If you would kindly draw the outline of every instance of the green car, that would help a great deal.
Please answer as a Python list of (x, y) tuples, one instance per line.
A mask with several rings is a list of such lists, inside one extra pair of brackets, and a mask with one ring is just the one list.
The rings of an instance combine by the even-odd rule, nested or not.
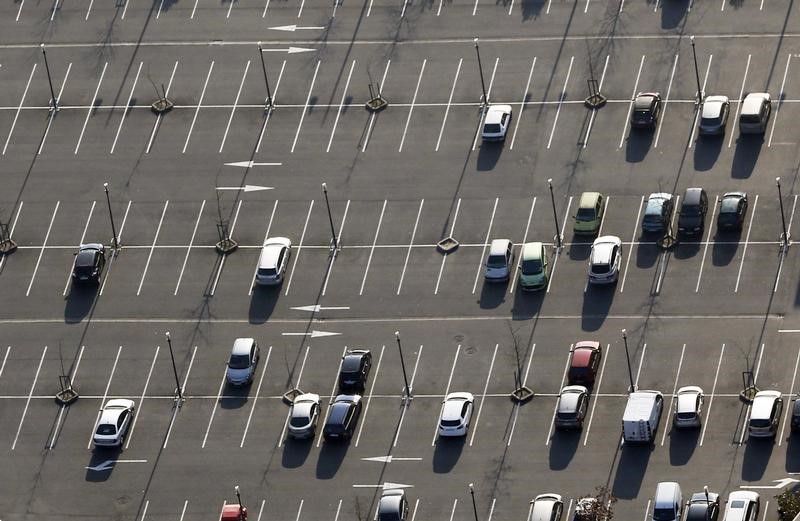
[(542, 242), (531, 242), (523, 245), (522, 249), (519, 276), (519, 280), (521, 288), (526, 291), (538, 290), (543, 288), (548, 284), (547, 257), (545, 246)]
[(604, 203), (602, 194), (595, 192), (585, 192), (581, 195), (578, 210), (575, 216), (574, 233), (578, 235), (593, 235), (597, 233), (601, 225), (604, 209)]

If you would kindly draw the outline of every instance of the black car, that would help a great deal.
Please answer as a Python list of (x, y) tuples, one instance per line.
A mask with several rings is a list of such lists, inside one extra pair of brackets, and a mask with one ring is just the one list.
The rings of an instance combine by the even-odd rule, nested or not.
[(704, 222), (708, 207), (708, 200), (705, 190), (701, 188), (688, 188), (683, 196), (678, 222), (678, 230), (680, 234), (689, 235), (701, 234), (704, 227)]
[(727, 231), (732, 230), (736, 231), (741, 230), (748, 207), (748, 200), (746, 192), (729, 192), (724, 194), (721, 201), (717, 223), (718, 229)]
[(323, 429), (323, 435), (326, 440), (337, 439), (348, 439), (352, 437), (354, 431), (362, 410), (361, 395), (338, 395), (334, 400), (329, 409), (329, 413)]
[(699, 492), (692, 495), (688, 505), (685, 521), (717, 521), (719, 514), (719, 498), (718, 494), (710, 492)]
[(792, 432), (800, 431), (800, 399), (794, 399), (792, 406), (792, 410), (790, 422), (790, 425)]
[(82, 283), (87, 282), (98, 282), (103, 269), (105, 265), (105, 250), (103, 244), (93, 243), (81, 245), (78, 252), (76, 253), (72, 273), (73, 281)]
[(365, 387), (371, 367), (371, 354), (369, 350), (351, 350), (343, 357), (339, 377), (339, 393), (346, 393), (352, 391), (363, 391)]
[(661, 97), (660, 93), (654, 92), (642, 92), (637, 94), (634, 100), (633, 109), (630, 122), (632, 127), (637, 128), (655, 128), (661, 111)]

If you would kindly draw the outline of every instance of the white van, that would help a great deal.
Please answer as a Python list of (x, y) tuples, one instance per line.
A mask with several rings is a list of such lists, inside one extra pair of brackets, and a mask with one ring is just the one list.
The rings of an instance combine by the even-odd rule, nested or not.
[(653, 521), (680, 521), (683, 503), (681, 489), (678, 483), (674, 482), (661, 482), (657, 485), (654, 502), (652, 517)]
[(659, 424), (663, 406), (663, 397), (661, 391), (643, 390), (630, 393), (623, 417), (623, 438), (626, 443), (652, 443), (655, 438), (655, 434)]
[(769, 93), (749, 93), (742, 102), (739, 123), (740, 133), (745, 134), (763, 134), (766, 130), (767, 124), (771, 114), (771, 99)]

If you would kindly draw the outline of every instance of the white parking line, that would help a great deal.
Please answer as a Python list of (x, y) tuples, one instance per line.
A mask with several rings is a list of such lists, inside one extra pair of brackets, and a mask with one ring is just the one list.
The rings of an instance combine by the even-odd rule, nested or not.
[(192, 134), (195, 123), (201, 107), (209, 80), (212, 73), (215, 62), (216, 61), (212, 60), (202, 89), (201, 94), (196, 107), (184, 145), (182, 149), (182, 153), (185, 153), (190, 139)]
[(145, 279), (155, 246), (157, 242), (161, 227), (163, 223), (164, 217), (168, 207), (169, 201), (168, 199), (165, 203), (157, 228), (148, 256), (137, 291), (137, 296), (140, 295), (143, 284)]
[(26, 292), (26, 296), (29, 296), (44, 252), (48, 241), (49, 237), (58, 209), (60, 205), (60, 201), (57, 201), (44, 239), (43, 243), (41, 247), (35, 267), (28, 287)]
[(85, 119), (73, 154), (77, 154), (89, 119), (94, 109), (97, 98), (106, 70), (107, 70), (108, 62), (105, 62), (103, 69), (93, 96), (89, 105)]
[[(548, 283), (546, 292), (549, 293), (550, 291), (551, 285), (554, 278), (557, 262), (561, 252), (554, 249), (554, 258)], [(560, 236), (563, 237), (567, 219), (573, 198), (573, 196), (570, 196), (568, 202), (564, 217), (562, 223), (560, 232)], [(554, 241), (556, 238), (554, 236)]]
[(638, 91), (638, 85), (640, 78), (643, 66), (645, 59), (644, 53), (641, 58), (640, 63), (635, 82), (634, 87), (630, 99), (630, 103), (628, 104), (628, 108), (624, 122), (622, 132), (619, 143), (618, 148), (621, 149), (624, 143), (625, 137), (627, 133), (628, 126), (636, 95)]
[(409, 110), (407, 118), (399, 147), (398, 152), (402, 152), (403, 147), (410, 121), (416, 101), (419, 89), (426, 65), (428, 59), (424, 59), (421, 67), (411, 104)]
[(16, 124), (19, 115), (32, 80), (34, 74), (36, 69), (37, 64), (34, 63), (30, 74), (18, 106), (8, 135), (5, 144), (3, 148), (2, 155), (5, 155), (8, 146)]
[[(762, 343), (760, 347), (758, 359), (755, 372), (753, 376), (753, 386), (757, 383), (763, 354), (764, 350), (765, 344)], [(741, 445), (744, 440), (744, 436), (747, 429), (744, 422), (743, 422), (739, 439), (738, 444)], [(752, 402), (746, 406), (745, 411), (744, 418), (749, 418)]]
[(301, 115), (298, 125), (290, 152), (293, 153), (295, 149), (306, 113), (307, 113), (310, 100), (318, 72), (322, 60), (318, 60), (315, 69), (309, 89), (307, 97)]
[[(703, 106), (702, 99), (700, 104), (696, 106), (690, 138), (688, 148), (692, 148), (694, 144), (700, 116), (702, 111)], [(711, 63), (713, 58), (713, 54), (710, 54), (701, 90), (702, 94), (706, 92), (706, 86), (709, 75)]]
[(548, 140), (547, 149), (550, 149), (559, 117), (561, 108), (563, 104), (566, 94), (568, 82), (573, 64), (574, 60), (574, 56), (571, 56), (570, 62), (564, 84), (559, 96), (559, 102), (557, 108), (550, 135)]
[(470, 439), (469, 445), (472, 446), (475, 438), (483, 406), (485, 402), (489, 383), (491, 377), (496, 356), (499, 346), (499, 342), (495, 347), (486, 380), (483, 392), (481, 398), (481, 402), (478, 408), (478, 411), (474, 423), (470, 427), (472, 433)]
[(362, 415), (359, 421), (359, 428), (355, 443), (355, 446), (358, 447), (363, 428), (371, 401), (372, 396), (374, 393), (374, 388), (378, 377), (385, 348), (383, 344), (374, 373), (372, 376), (372, 382), (369, 394), (367, 396), (366, 404)]
[(121, 19), (124, 21), (127, 10), (129, 2), (129, 0), (125, 0), (124, 3), (123, 11), (122, 12)]
[(407, 249), (407, 253), (405, 259), (402, 271), (396, 294), (399, 295), (401, 290), (404, 277), (414, 242), (420, 217), (424, 202), (424, 199), (421, 199), (420, 204), (416, 218), (410, 241)]
[(307, 215), (298, 245), (291, 271), (287, 285), (286, 290), (284, 294), (287, 295), (290, 289), (297, 262), (303, 245), (304, 239), (306, 233), (307, 227), (313, 208), (314, 204), (314, 200), (312, 199), (309, 207)]
[[(661, 290), (666, 271), (666, 263), (668, 252), (664, 251), (659, 254), (658, 273), (656, 285), (653, 294), (656, 295), (660, 295)], [(669, 221), (667, 231), (674, 229), (673, 223), (677, 213), (673, 211)], [(676, 196), (674, 202), (674, 208), (680, 208), (680, 196)]]
[[(40, 155), (42, 151), (51, 126), (58, 111), (52, 110), (48, 119), (47, 125), (45, 129), (44, 135), (40, 143), (37, 151), (37, 155)], [(68, 65), (64, 78), (55, 101), (56, 107), (60, 102), (65, 85), (68, 77), (71, 70), (72, 63), (71, 61)], [(51, 98), (50, 102), (52, 105), (53, 101)]]
[(21, 0), (20, 3), (20, 4), (15, 20), (16, 21), (18, 22), (20, 17), (23, 6), (24, 6), (25, 0)]
[[(263, 239), (261, 245), (265, 245), (268, 240), (275, 213), (277, 208), (278, 200), (274, 202), (273, 208), (268, 221), (268, 225)], [(258, 269), (258, 265), (259, 261), (257, 261), (252, 275), (248, 293), (249, 297), (253, 294), (253, 290), (255, 285), (255, 279)], [(259, 260), (260, 258), (260, 252), (259, 254)]]
[[(744, 94), (744, 90), (746, 85), (747, 76), (751, 60), (751, 54), (748, 54), (745, 71), (743, 77), (737, 104), (736, 113), (734, 121), (739, 121), (739, 116)], [(735, 133), (734, 129), (731, 130), (727, 147), (730, 148), (732, 144), (732, 140)]]
[[(305, 353), (300, 368), (297, 379), (294, 383), (294, 388), (299, 389), (304, 369), (309, 352), (311, 346), (307, 344)], [(280, 448), (286, 438), (286, 432), (291, 413), (291, 409), (287, 414), (279, 439), (278, 447)]]
[[(519, 412), (521, 406), (519, 402), (515, 402), (514, 407), (514, 415), (512, 421), (511, 428), (508, 436), (507, 443), (507, 447), (510, 446), (513, 436)], [(536, 346), (536, 343), (534, 342), (531, 347), (530, 355), (528, 359), (524, 377), (522, 379), (521, 385), (525, 386), (527, 382), (529, 373), (531, 367), (532, 361)]]
[[(177, 414), (181, 409), (179, 404), (176, 401), (173, 407), (173, 413), (168, 428), (162, 448), (162, 449), (166, 449)], [(185, 390), (190, 372), (191, 372), (197, 351), (197, 345), (195, 345), (190, 360), (188, 368), (181, 386), (181, 392), (185, 397)]]
[[(604, 224), (606, 220), (605, 217), (607, 214), (608, 207), (611, 196), (607, 194), (603, 210), (603, 219), (601, 219), (600, 225), (598, 229), (597, 236), (602, 236), (602, 229)], [(638, 222), (638, 217), (637, 220)]]
[(137, 420), (141, 412), (149, 384), (157, 358), (160, 350), (160, 346), (157, 346), (151, 364), (138, 405), (138, 409), (134, 415), (132, 423), (129, 432), (126, 437), (125, 450), (129, 447), (132, 436), (136, 426)]
[[(554, 406), (549, 428), (548, 433), (546, 439), (546, 446), (550, 446), (549, 445), (552, 438), (554, 425), (554, 420), (557, 412), (559, 399), (561, 398), (557, 398)], [(571, 344), (564, 368), (560, 384), (558, 388), (560, 393), (561, 389), (563, 389), (573, 350), (575, 344)]]
[(180, 286), (187, 262), (193, 246), (196, 234), (201, 217), (205, 206), (206, 201), (205, 198), (202, 202), (190, 240), (187, 249), (177, 283), (174, 291), (174, 295), (177, 295)]
[[(673, 403), (675, 400), (678, 387), (678, 383), (682, 367), (682, 364), (685, 352), (686, 344), (684, 343), (682, 347), (679, 363), (674, 382), (673, 390), (672, 392), (668, 409), (666, 416), (666, 421), (668, 422), (671, 420)], [(664, 446), (666, 435), (668, 430), (665, 424), (662, 434), (661, 446)]]
[(479, 0), (475, 0), (474, 7), (473, 6), (472, 16), (475, 16), (476, 14), (477, 9)]
[(89, 3), (89, 4), (85, 17), (85, 21), (88, 20), (89, 15), (91, 11), (93, 3), (94, 0), (90, 0)]
[(679, 55), (676, 52), (675, 56), (665, 99), (664, 100), (663, 109), (661, 113), (659, 118), (658, 127), (655, 138), (653, 148), (657, 148), (663, 123), (667, 110), (669, 106), (671, 91), (672, 86), (678, 60)]
[(640, 358), (638, 367), (635, 380), (634, 379), (634, 384), (638, 390), (639, 386), (639, 379), (643, 364), (644, 359), (646, 353), (647, 343), (644, 343), (643, 345), (641, 357)]
[[(226, 261), (228, 255), (223, 255), (219, 263), (219, 266), (217, 270), (210, 293), (212, 297), (214, 295)], [(232, 224), (230, 229), (229, 236), (233, 236), (238, 220), (239, 213), (242, 205), (243, 200), (240, 199), (236, 210)]]
[[(146, 148), (145, 153), (149, 154), (157, 131), (160, 126), (162, 119), (163, 114), (158, 114), (155, 122)], [(171, 74), (170, 79), (165, 90), (164, 96), (168, 97), (178, 64), (178, 60), (176, 60)]]
[(219, 385), (217, 395), (212, 405), (212, 409), (203, 440), (200, 448), (205, 448), (208, 437), (213, 420), (215, 416), (216, 410), (221, 398), (223, 388), (225, 384), (227, 373), (227, 367), (225, 367), (222, 378)]
[(536, 198), (534, 195), (532, 202), (522, 242), (520, 246), (520, 250), (517, 262), (515, 266), (510, 286), (509, 293), (511, 295), (514, 291), (518, 276), (518, 274), (522, 260), (522, 250), (527, 242), (527, 238), (534, 209), (536, 202)]
[[(14, 237), (14, 233), (22, 208), (24, 204), (24, 201), (20, 201), (19, 207), (18, 207), (11, 226), (9, 234), (9, 237)], [(4, 255), (0, 257), (0, 273), (2, 273), (2, 269), (5, 261), (8, 256)], [(2, 374), (1, 370), (0, 374)]]
[(637, 213), (636, 219), (634, 223), (634, 227), (631, 238), (631, 245), (628, 249), (628, 254), (626, 259), (625, 266), (621, 283), (620, 288), (620, 293), (624, 292), (624, 288), (628, 269), (631, 256), (632, 256), (637, 233), (639, 229), (639, 221), (641, 214), (642, 208), (644, 204), (644, 196), (641, 196), (640, 204)]
[(775, 113), (772, 118), (772, 125), (768, 141), (768, 147), (771, 147), (774, 131), (778, 117), (780, 111), (783, 105), (783, 99), (785, 95), (785, 86), (791, 59), (792, 55), (790, 52), (787, 57), (786, 65), (781, 85), (781, 88), (777, 100), (778, 100), (778, 104), (776, 108)]
[[(786, 258), (787, 248), (781, 248), (781, 252), (777, 275), (775, 279), (775, 283), (773, 287), (773, 293), (776, 293), (778, 288), (780, 284), (780, 279), (785, 258)], [(791, 230), (794, 214), (796, 208), (798, 196), (794, 194), (792, 208), (790, 218), (787, 230), (787, 234), (791, 237)], [(2, 266), (0, 263), (0, 267)]]
[[(536, 63), (537, 57), (533, 57), (532, 64), (529, 73), (524, 91), (521, 100), (520, 104), (519, 113), (517, 117), (509, 149), (513, 150), (514, 145), (517, 132), (521, 118), (525, 108), (529, 90), (530, 84)], [(608, 58), (606, 62), (607, 64)]]
[[(67, 404), (62, 404), (59, 409), (59, 413), (57, 417), (56, 425), (53, 429), (51, 439), (47, 446), (48, 450), (52, 450), (54, 447), (60, 432), (62, 417), (63, 419), (63, 414), (67, 407)], [(83, 344), (79, 351), (74, 369), (69, 375), (70, 383), (74, 383), (81, 362), (85, 347)], [(4, 358), (2, 367), (0, 367), (0, 376), (2, 376), (2, 371), (11, 346), (8, 346), (6, 353), (6, 358)]]
[(715, 200), (712, 209), (711, 219), (709, 222), (708, 230), (706, 240), (704, 246), (703, 256), (702, 256), (700, 269), (698, 275), (695, 292), (699, 292), (699, 288), (703, 269), (706, 256), (711, 237), (712, 227), (713, 229), (712, 223), (714, 222), (714, 218), (717, 207), (719, 204), (719, 196), (715, 196)]
[(125, 107), (122, 112), (122, 116), (113, 141), (112, 146), (110, 150), (110, 154), (113, 154), (124, 122), (129, 109), (130, 109), (131, 103), (133, 96), (143, 65), (143, 61), (140, 62), (136, 75), (129, 94)]
[(230, 0), (229, 2), (229, 6), (226, 15), (226, 19), (229, 19), (233, 7), (236, 2), (234, 0)]
[(759, 195), (756, 195), (751, 213), (751, 217), (746, 236), (743, 249), (742, 257), (740, 262), (740, 266), (738, 271), (736, 284), (735, 287), (735, 293), (738, 292), (738, 289), (745, 257), (747, 250), (748, 243), (751, 231), (758, 200)]
[(718, 378), (720, 370), (722, 360), (725, 349), (725, 345), (723, 342), (721, 349), (716, 370), (715, 375), (708, 406), (705, 413), (705, 421), (703, 422), (703, 426), (701, 435), (698, 446), (702, 446), (705, 437), (706, 429), (710, 420), (711, 410), (716, 390)]
[(9, 356), (11, 347), (12, 346), (8, 345), (4, 356), (3, 359), (2, 365), (0, 365), (0, 377), (2, 377), (3, 372), (6, 365), (7, 360)]
[[(326, 271), (325, 280), (323, 284), (322, 296), (326, 295), (329, 280), (332, 273), (335, 262), (338, 257), (338, 254), (334, 254), (329, 257), (329, 261), (328, 266)], [(338, 232), (337, 236), (341, 242), (341, 239), (343, 230), (347, 217), (351, 201), (352, 200), (348, 199), (344, 211), (343, 216)]]
[[(454, 357), (453, 362), (444, 395), (446, 397), (450, 392), (450, 388), (454, 372), (460, 352), (461, 344), (458, 344), (456, 352)], [(439, 423), (439, 419), (441, 416), (441, 411), (439, 416), (437, 416), (436, 425), (432, 441), (431, 446), (434, 446), (436, 441), (438, 437)], [(440, 410), (443, 409), (444, 403), (443, 400)]]
[[(362, 145), (361, 150), (363, 153), (366, 149), (373, 127), (376, 117), (376, 112), (372, 112), (370, 115), (369, 121), (364, 139)], [(379, 92), (382, 91), (385, 84), (386, 77), (392, 60), (388, 60), (383, 74), (381, 82), (379, 85)]]
[(240, 448), (243, 447), (249, 428), (251, 421), (261, 389), (264, 378), (269, 362), (271, 356), (272, 346), (270, 345), (264, 362), (262, 367), (262, 371), (250, 409), (240, 444)]
[(359, 295), (363, 295), (363, 293), (368, 274), (378, 237), (380, 231), (385, 210), (387, 204), (387, 200), (385, 198), (382, 208), (381, 212), (376, 229), (372, 245), (365, 270), (364, 269), (364, 274), (359, 292)]
[[(333, 383), (330, 394), (328, 397), (329, 401), (326, 410), (324, 419), (321, 425), (325, 425), (327, 423), (327, 419), (330, 412), (330, 408), (334, 398), (338, 382), (338, 377), (341, 371), (342, 362), (348, 348), (347, 346), (344, 346), (337, 368), (336, 372), (336, 376)], [(322, 440), (324, 436), (318, 436), (316, 447), (319, 447)]]
[(485, 106), (484, 103), (484, 98), (482, 93), (480, 97), (481, 103), (481, 108), (479, 122), (474, 135), (473, 142), (471, 150), (474, 151), (475, 149), (483, 127), (485, 118), (487, 112), (492, 89), (498, 64), (499, 64), (499, 56), (495, 61), (488, 89), (486, 95)]
[[(88, 228), (96, 203), (96, 201), (93, 201), (88, 215), (87, 220), (80, 239), (79, 244), (81, 246), (84, 242), (85, 238)], [(72, 265), (70, 267), (66, 281), (62, 295), (62, 296), (66, 296), (66, 294), (72, 279)]]
[[(249, 68), (251, 62), (248, 60), (237, 92), (225, 130), (218, 152), (218, 153), (222, 153), (223, 148), (227, 138), (234, 114), (236, 110), (240, 97), (242, 90)], [(231, 7), (234, 3), (232, 0), (230, 3)], [(230, 8), (228, 13), (230, 15)]]
[(13, 451), (17, 443), (26, 414), (37, 382), (40, 371), (44, 361), (48, 346), (44, 346), (43, 350), (32, 385), (31, 386), (22, 415), (20, 419), (14, 440), (11, 449)]
[[(597, 112), (597, 110), (592, 110), (590, 114), (590, 118), (584, 138), (582, 147), (585, 148), (587, 147), (590, 135)], [(602, 89), (609, 61), (610, 55), (607, 55), (605, 61), (603, 69), (598, 87), (598, 92), (602, 92)]]
[[(422, 354), (423, 346), (424, 345), (420, 345), (418, 350), (416, 359), (409, 386), (412, 390), (413, 395), (413, 389), (415, 378), (419, 364), (420, 359)], [(392, 446), (396, 447), (400, 432), (402, 426), (406, 411), (408, 410), (408, 407), (403, 407), (394, 438)], [(405, 389), (402, 390), (405, 392)]]
[(604, 373), (605, 366), (608, 359), (611, 344), (608, 343), (603, 357), (603, 361), (596, 385), (592, 390), (593, 397), (592, 402), (592, 407), (587, 425), (583, 435), (584, 438), (583, 442), (583, 446), (587, 446), (590, 431), (597, 402)]
[(445, 112), (435, 148), (435, 152), (439, 150), (442, 137), (445, 126), (449, 113), (456, 85), (459, 75), (463, 60), (463, 58), (460, 58), (458, 64), (449, 96)]
[[(789, 393), (790, 397), (795, 394), (795, 386), (796, 378), (798, 370), (798, 364), (800, 364), (800, 347), (798, 347), (798, 353), (794, 367), (790, 388)], [(787, 405), (785, 414), (783, 422), (782, 422), (780, 435), (778, 438), (778, 445), (780, 446), (784, 438), (785, 429), (786, 425), (789, 420), (789, 414), (792, 408)]]
[[(102, 295), (107, 281), (110, 275), (111, 269), (113, 266), (114, 260), (118, 254), (112, 253), (111, 258), (108, 264), (102, 285), (101, 285), (99, 294)], [(131, 205), (132, 201), (129, 200), (125, 210), (122, 222), (117, 238), (118, 244), (120, 244), (121, 239), (125, 226)]]
[(334, 123), (326, 150), (326, 153), (330, 151), (334, 137), (338, 124), (344, 104), (352, 75), (356, 61), (354, 58), (351, 65), (341, 99)]
[[(437, 282), (435, 288), (434, 295), (438, 294), (439, 285), (440, 283), (442, 274), (448, 254), (442, 254), (442, 261), (437, 279)], [(457, 218), (460, 210), (461, 198), (459, 198), (456, 207), (453, 219), (450, 230), (449, 237), (452, 237), (454, 230)]]
[(472, 294), (475, 294), (478, 282), (480, 275), (483, 270), (484, 266), (484, 260), (486, 253), (486, 249), (491, 235), (492, 229), (497, 207), (499, 201), (499, 197), (496, 197), (494, 204), (493, 209), (491, 216), (485, 239), (483, 242), (482, 252), (479, 260), (479, 264), (478, 269), (476, 273), (472, 290)]
[(100, 407), (97, 413), (96, 418), (92, 425), (92, 428), (87, 445), (87, 450), (91, 448), (94, 433), (98, 422), (101, 416), (102, 410), (105, 405), (108, 395), (111, 383), (118, 363), (122, 348), (122, 345), (119, 345), (117, 353), (109, 375), (109, 377), (100, 403)]

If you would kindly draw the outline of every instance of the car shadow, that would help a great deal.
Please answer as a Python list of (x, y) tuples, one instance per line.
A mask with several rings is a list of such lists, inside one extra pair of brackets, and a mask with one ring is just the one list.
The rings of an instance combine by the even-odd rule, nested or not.
[[(739, 246), (740, 232), (729, 232), (725, 233), (717, 232), (712, 252), (712, 262), (714, 266), (726, 266), (732, 261), (735, 256)], [(729, 243), (732, 241), (737, 241), (732, 244)]]
[(263, 286), (258, 285), (254, 286), (249, 308), (249, 322), (252, 324), (262, 324), (266, 322), (273, 312), (280, 294), (281, 286)]
[(551, 439), (549, 454), (549, 468), (552, 470), (562, 470), (566, 468), (575, 456), (581, 437), (583, 431), (578, 429), (565, 431), (559, 431), (554, 429)]
[(478, 302), (481, 309), (495, 309), (505, 301), (508, 290), (509, 282), (488, 282), (484, 280), (482, 285), (480, 298)]
[(515, 290), (513, 307), (512, 308), (512, 320), (524, 320), (529, 319), (539, 313), (546, 294), (546, 287), (536, 291), (523, 291), (518, 284)]
[(731, 167), (731, 178), (744, 179), (749, 178), (752, 174), (763, 146), (764, 142), (764, 135), (740, 135), (737, 140)]
[(696, 236), (686, 237), (679, 237), (679, 241), (672, 251), (672, 255), (677, 259), (688, 259), (695, 256), (699, 252), (701, 245), (700, 241), (702, 238), (702, 233)]
[(570, 260), (577, 261), (584, 261), (588, 259), (591, 253), (591, 248), (594, 240), (593, 236), (586, 237), (586, 236), (573, 235), (572, 243), (567, 250), (567, 254)]
[(671, 0), (670, 2), (661, 2), (661, 25), (662, 29), (673, 29), (677, 27), (685, 17), (688, 12), (688, 8), (690, 4), (690, 0)]
[(115, 467), (114, 461), (118, 459), (122, 453), (122, 447), (110, 448), (99, 448), (95, 447), (92, 452), (92, 455), (86, 469), (85, 477), (85, 481), (92, 482), (103, 482), (109, 479)]
[(650, 150), (655, 134), (654, 129), (631, 129), (626, 140), (626, 161), (630, 163), (635, 163), (643, 161)]
[(592, 285), (590, 283), (583, 297), (582, 312), (582, 331), (597, 331), (603, 324), (609, 312), (617, 288), (617, 284)]
[(620, 499), (633, 499), (638, 497), (646, 470), (652, 453), (654, 449), (652, 445), (648, 444), (641, 445), (623, 444), (620, 449), (620, 455), (617, 465), (611, 492), (616, 497)]
[(775, 442), (773, 438), (760, 439), (748, 437), (746, 444), (742, 462), (741, 476), (743, 481), (752, 482), (759, 481), (763, 478), (769, 460), (774, 448)]
[(654, 244), (642, 244), (641, 242), (637, 245), (636, 252), (636, 267), (643, 269), (650, 268), (655, 265), (661, 253), (661, 249), (654, 243), (663, 235), (656, 233), (648, 233), (647, 235), (643, 234), (639, 237), (639, 241), (646, 242), (651, 242)]
[(531, 19), (539, 18), (540, 14), (544, 7), (546, 3), (544, 0), (523, 0), (520, 2), (520, 6), (522, 13), (522, 21), (527, 21)]
[(787, 472), (800, 472), (800, 440), (797, 435), (793, 434), (790, 429), (787, 439), (785, 463), (785, 468)]
[(90, 285), (76, 284), (72, 284), (65, 299), (64, 318), (65, 323), (80, 323), (91, 311), (99, 292), (99, 285), (94, 284)]
[(219, 401), (220, 407), (224, 409), (236, 409), (245, 405), (249, 398), (249, 393), (252, 387), (252, 383), (248, 385), (240, 386), (236, 386), (226, 383), (224, 387), (223, 394)]
[(454, 467), (458, 461), (465, 445), (468, 434), (463, 436), (448, 438), (450, 437), (438, 437), (435, 444), (435, 448), (432, 463), (433, 472), (438, 474), (450, 472)]
[(338, 471), (345, 457), (350, 445), (349, 440), (330, 441), (324, 440), (319, 455), (316, 470), (316, 479), (332, 479)]
[[(304, 464), (307, 459), (312, 447), (314, 443), (314, 438), (302, 440), (297, 440), (287, 436), (284, 442), (284, 448), (282, 456), (282, 466), (285, 468), (298, 468)], [(317, 473), (319, 473), (319, 464)]]
[(679, 466), (686, 465), (696, 449), (702, 428), (688, 429), (678, 429), (672, 428), (668, 434), (670, 446), (669, 451), (670, 465), (675, 466)]
[(719, 157), (725, 138), (726, 133), (721, 135), (699, 136), (694, 145), (694, 167), (696, 171), (707, 171), (711, 169)]
[(486, 142), (481, 142), (477, 157), (477, 171), (489, 171), (493, 169), (497, 163), (504, 147), (504, 141), (496, 142), (484, 141)]

